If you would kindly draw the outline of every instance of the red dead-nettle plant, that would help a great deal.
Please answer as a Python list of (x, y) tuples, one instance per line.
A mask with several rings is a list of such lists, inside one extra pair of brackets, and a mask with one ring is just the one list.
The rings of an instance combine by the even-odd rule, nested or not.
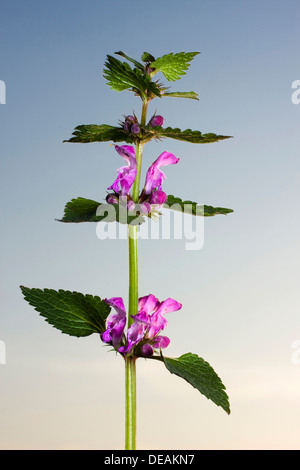
[[(177, 81), (185, 74), (197, 52), (171, 53), (155, 59), (150, 53), (143, 53), (140, 62), (121, 52), (116, 52), (122, 61), (108, 54), (103, 73), (108, 85), (117, 92), (128, 90), (141, 99), (141, 113), (139, 119), (134, 112), (125, 116), (117, 125), (80, 125), (76, 127), (71, 138), (65, 142), (83, 143), (112, 141), (114, 149), (124, 160), (126, 164), (117, 170), (117, 177), (113, 183), (107, 186), (107, 194), (103, 194), (103, 203), (80, 197), (71, 200), (66, 206), (61, 222), (70, 223), (86, 222), (121, 223), (128, 225), (129, 283), (128, 308), (126, 309), (122, 298), (117, 296), (109, 299), (70, 291), (21, 287), (25, 299), (54, 327), (66, 334), (78, 337), (84, 337), (97, 333), (102, 344), (109, 345), (125, 362), (125, 449), (136, 449), (136, 362), (138, 358), (160, 361), (172, 373), (184, 379), (214, 403), (230, 413), (229, 401), (222, 382), (212, 367), (197, 354), (187, 353), (177, 358), (166, 357), (164, 352), (171, 340), (160, 333), (166, 328), (170, 313), (182, 309), (181, 301), (166, 297), (162, 301), (142, 287), (143, 295), (139, 296), (138, 273), (138, 232), (142, 223), (150, 219), (160, 220), (162, 209), (184, 211), (187, 206), (190, 216), (205, 217), (234, 212), (230, 209), (203, 205), (168, 195), (163, 189), (164, 173), (161, 168), (170, 165), (178, 165), (180, 159), (168, 151), (161, 153), (147, 171), (145, 181), (141, 187), (141, 172), (144, 146), (151, 141), (169, 138), (196, 144), (213, 143), (230, 137), (186, 129), (182, 131), (178, 128), (163, 127), (164, 117), (155, 113), (149, 119), (147, 115), (149, 103), (155, 99), (177, 98), (199, 100), (196, 92), (172, 92), (156, 78), (159, 73), (169, 82)], [(188, 323), (185, 319), (182, 323), (183, 334), (187, 334)], [(197, 319), (192, 322), (196, 328)]]

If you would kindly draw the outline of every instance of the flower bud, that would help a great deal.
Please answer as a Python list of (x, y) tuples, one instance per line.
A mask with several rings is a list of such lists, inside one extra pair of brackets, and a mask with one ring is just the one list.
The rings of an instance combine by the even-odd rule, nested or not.
[(134, 116), (130, 115), (129, 115), (125, 117), (125, 122), (123, 124), (123, 129), (128, 132), (131, 132), (131, 128), (132, 126), (136, 121)]
[(165, 192), (161, 190), (154, 190), (151, 194), (149, 201), (150, 204), (156, 205), (165, 204), (167, 200), (167, 196)]
[(151, 357), (153, 354), (153, 348), (150, 344), (146, 343), (141, 347), (141, 355), (144, 357)]
[(106, 198), (106, 202), (109, 204), (118, 204), (118, 199), (115, 194), (108, 194)]
[(154, 115), (149, 122), (149, 126), (153, 127), (158, 126), (162, 126), (164, 121), (164, 118), (162, 116), (158, 115)]
[(140, 127), (138, 123), (133, 123), (135, 124), (132, 124), (131, 128), (131, 132), (135, 134), (138, 134), (140, 131)]
[(131, 127), (131, 123), (129, 121), (125, 121), (124, 126), (123, 124), (123, 129), (128, 132), (130, 131)]

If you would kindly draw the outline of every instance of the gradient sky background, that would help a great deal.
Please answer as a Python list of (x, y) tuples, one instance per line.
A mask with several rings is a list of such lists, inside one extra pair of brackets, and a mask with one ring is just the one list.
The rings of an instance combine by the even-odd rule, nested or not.
[(180, 157), (179, 165), (167, 168), (166, 192), (182, 198), (234, 209), (234, 214), (205, 219), (205, 242), (202, 250), (185, 251), (185, 240), (145, 240), (140, 242), (140, 295), (154, 293), (159, 298), (173, 297), (183, 303), (182, 311), (170, 314), (167, 334), (171, 340), (167, 356), (176, 357), (190, 351), (206, 359), (221, 377), (229, 394), (232, 412), (230, 416), (178, 377), (171, 375), (159, 362), (138, 361), (138, 449), (300, 449), (300, 355), (292, 346), (300, 337), (299, 266), (300, 207), (299, 192), (300, 164), (299, 121), (300, 105), (292, 104), (292, 82), (299, 79), (300, 1), (184, 0), (155, 0), (144, 5), (140, 1), (60, 0), (14, 0), (1, 3), (0, 78), (7, 86), (6, 105), (0, 105), (1, 135), (1, 302), (0, 339), (6, 343), (6, 365), (0, 365), (0, 449), (122, 449), (124, 440), (124, 375), (122, 359), (107, 352), (96, 335), (80, 339), (69, 337), (49, 326), (22, 298), (19, 286), (74, 290), (104, 297), (123, 296), (127, 303), (127, 240), (98, 240), (94, 224), (62, 224), (54, 220), (62, 216), (65, 203), (77, 195), (102, 201), (122, 162), (109, 143), (63, 144), (78, 124), (117, 124), (122, 115), (140, 111), (140, 101), (130, 93), (113, 93), (101, 75), (106, 55), (121, 50), (138, 59), (145, 50), (157, 57), (170, 52), (200, 51), (185, 77), (171, 85), (173, 91), (198, 91), (200, 101), (167, 98), (150, 104), (150, 113), (156, 110), (165, 117), (167, 126), (193, 129), (235, 136), (229, 140), (208, 145), (198, 145), (166, 140), (145, 147), (143, 172), (166, 149)]

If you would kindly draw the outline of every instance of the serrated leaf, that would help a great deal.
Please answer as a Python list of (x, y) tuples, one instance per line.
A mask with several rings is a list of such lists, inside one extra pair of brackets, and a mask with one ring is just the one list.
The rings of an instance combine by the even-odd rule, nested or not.
[(227, 139), (232, 138), (232, 136), (228, 136), (218, 135), (211, 133), (203, 134), (199, 131), (193, 131), (190, 129), (183, 130), (183, 131), (178, 128), (170, 128), (172, 127), (164, 128), (158, 126), (151, 128), (150, 126), (146, 126), (145, 129), (149, 133), (153, 135), (153, 138), (159, 139), (164, 138), (170, 138), (182, 141), (193, 143), (197, 143), (204, 144), (211, 143)]
[(62, 219), (56, 219), (60, 222), (69, 223), (98, 222), (114, 222), (116, 221), (120, 223), (134, 225), (139, 225), (145, 221), (145, 218), (135, 214), (131, 215), (131, 213), (121, 206), (117, 204), (102, 204), (96, 201), (80, 197), (76, 198), (67, 203), (64, 210), (64, 214)]
[(162, 95), (162, 97), (167, 96), (165, 97), (170, 97), (185, 98), (190, 99), (199, 100), (198, 95), (196, 92), (191, 91), (189, 92), (164, 92)]
[(128, 63), (119, 61), (118, 59), (108, 55), (105, 64), (106, 68), (104, 69), (103, 74), (109, 86), (116, 91), (130, 90), (134, 92), (143, 99), (145, 99), (152, 95), (161, 97), (161, 93), (159, 88), (155, 82), (151, 81), (151, 77), (146, 73), (137, 68), (132, 69)]
[(168, 195), (166, 204), (162, 207), (172, 210), (183, 212), (186, 214), (190, 214), (192, 215), (208, 217), (218, 215), (226, 215), (229, 213), (235, 212), (231, 209), (219, 207), (215, 207), (206, 205), (202, 205), (188, 200), (184, 201), (181, 199), (172, 195)]
[(132, 138), (120, 127), (116, 127), (104, 124), (100, 125), (91, 124), (87, 125), (80, 125), (76, 127), (73, 133), (73, 137), (68, 140), (63, 141), (65, 142), (74, 143), (82, 143), (103, 142), (108, 141), (133, 143)]
[(115, 52), (116, 55), (119, 55), (125, 58), (129, 61), (133, 63), (135, 66), (143, 71), (144, 69), (144, 65), (140, 63), (134, 59), (124, 53), (125, 52), (120, 51), (119, 52)]
[(82, 337), (88, 336), (94, 333), (102, 333), (105, 329), (105, 321), (110, 312), (110, 308), (100, 297), (62, 290), (44, 289), (31, 288), (20, 286), (25, 299), (50, 324), (62, 332), (71, 336)]
[(211, 366), (203, 359), (192, 353), (188, 353), (176, 358), (169, 358), (163, 357), (163, 361), (167, 369), (172, 373), (184, 379), (208, 399), (212, 400), (217, 405), (224, 409), (230, 415), (230, 408), (228, 396), (225, 391), (226, 389), (221, 380)]
[(155, 69), (155, 73), (159, 71), (163, 74), (168, 81), (175, 81), (181, 78), (181, 76), (186, 74), (186, 71), (189, 67), (192, 60), (199, 52), (181, 52), (176, 54), (172, 53), (168, 54), (156, 59), (155, 61), (151, 62), (150, 67)]

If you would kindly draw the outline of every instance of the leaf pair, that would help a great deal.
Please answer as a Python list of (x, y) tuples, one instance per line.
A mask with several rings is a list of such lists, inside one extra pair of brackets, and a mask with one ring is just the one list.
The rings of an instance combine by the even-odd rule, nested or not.
[[(116, 127), (104, 124), (100, 125), (92, 124), (87, 125), (80, 125), (76, 127), (70, 139), (63, 142), (72, 143), (85, 143), (102, 142), (107, 141), (133, 143), (135, 138), (127, 132), (121, 127)], [(150, 127), (152, 126), (141, 127), (141, 134), (140, 139), (146, 141), (154, 139), (160, 140), (165, 138), (169, 138), (191, 143), (202, 144), (212, 143), (231, 138), (231, 136), (225, 136), (212, 133), (203, 134), (199, 131), (194, 131), (190, 129), (183, 130), (183, 131), (178, 128), (164, 128), (160, 126)]]
[[(86, 295), (77, 292), (73, 292), (62, 290), (56, 291), (52, 289), (40, 289), (21, 286), (21, 290), (26, 301), (35, 308), (46, 321), (61, 332), (68, 335), (78, 337), (85, 337), (94, 333), (101, 334), (105, 329), (105, 322), (111, 310), (110, 306), (98, 296)], [(155, 358), (162, 361), (170, 372), (184, 379), (205, 396), (216, 404), (224, 409), (227, 413), (230, 413), (228, 398), (225, 388), (217, 374), (210, 365), (201, 358), (194, 354), (189, 353), (177, 358), (169, 358), (158, 356)]]
[[(115, 221), (126, 224), (139, 225), (145, 221), (145, 217), (129, 212), (124, 208), (124, 212), (118, 204), (102, 204), (93, 200), (77, 197), (66, 204), (63, 217), (57, 221), (68, 223), (95, 222), (115, 222)], [(183, 201), (179, 198), (169, 195), (167, 199), (167, 203), (163, 207), (168, 209), (178, 211), (197, 216), (202, 216), (206, 217), (223, 214), (224, 215), (233, 212), (233, 210), (219, 207), (213, 208), (215, 207), (204, 205), (200, 205), (195, 202), (189, 201)]]

